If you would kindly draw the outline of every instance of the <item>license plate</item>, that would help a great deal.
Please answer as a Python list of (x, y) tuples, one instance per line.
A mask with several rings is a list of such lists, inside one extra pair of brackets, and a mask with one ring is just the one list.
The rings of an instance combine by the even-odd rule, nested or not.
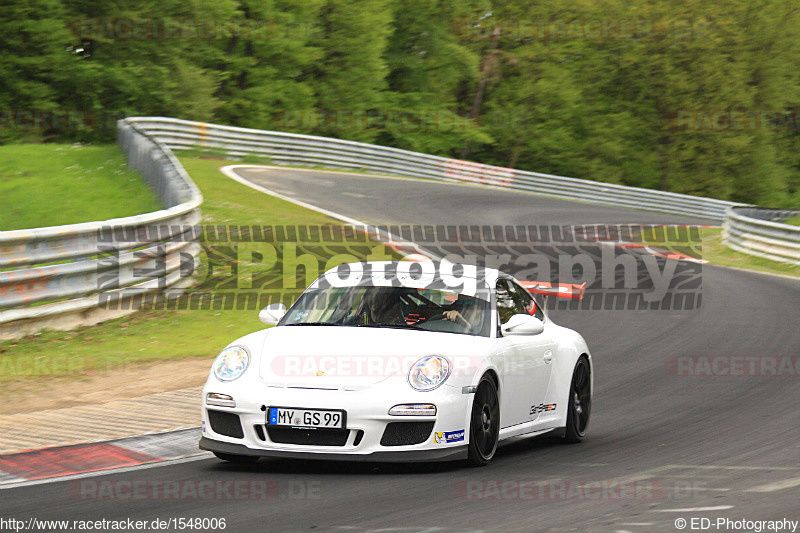
[(277, 407), (270, 407), (267, 412), (267, 419), (266, 424), (274, 426), (282, 426), (310, 428), (345, 428), (345, 411), (341, 410), (313, 409), (304, 409)]

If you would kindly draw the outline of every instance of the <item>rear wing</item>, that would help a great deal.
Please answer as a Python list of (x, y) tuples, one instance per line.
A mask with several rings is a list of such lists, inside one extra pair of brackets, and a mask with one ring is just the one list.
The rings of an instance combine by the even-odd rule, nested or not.
[(520, 281), (520, 284), (532, 293), (563, 298), (582, 300), (585, 294), (587, 283), (585, 282), (579, 285), (575, 284), (566, 284), (532, 281)]

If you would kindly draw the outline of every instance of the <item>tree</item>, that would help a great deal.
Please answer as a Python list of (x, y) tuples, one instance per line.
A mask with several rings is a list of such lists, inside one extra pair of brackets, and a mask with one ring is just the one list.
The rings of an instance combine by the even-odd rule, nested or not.
[[(72, 41), (65, 24), (66, 17), (59, 0), (9, 0), (3, 4), (3, 15), (0, 19), (0, 86), (0, 142), (6, 142), (38, 139), (42, 135), (61, 134), (69, 130), (76, 131), (88, 127), (85, 115), (81, 115), (84, 110), (71, 96), (80, 87), (76, 82), (82, 69), (78, 59), (69, 55), (63, 48)], [(61, 124), (54, 126), (53, 121), (63, 118), (71, 122), (65, 126)]]
[(377, 136), (377, 128), (363, 127), (369, 110), (381, 110), (385, 103), (383, 94), (387, 87), (386, 79), (388, 71), (384, 56), (392, 15), (388, 0), (363, 0), (357, 3), (347, 0), (327, 0), (320, 11), (321, 34), (313, 42), (324, 52), (314, 71), (314, 83), (317, 109), (322, 119), (314, 129), (314, 133), (369, 142)]
[(318, 15), (322, 2), (289, 0), (274, 2), (243, 0), (238, 7), (241, 18), (247, 21), (257, 30), (244, 35), (232, 35), (225, 44), (225, 52), (218, 66), (224, 80), (216, 94), (219, 104), (215, 118), (224, 123), (253, 128), (304, 131), (310, 111), (314, 106), (313, 68), (321, 58), (321, 51), (312, 43), (318, 32)]

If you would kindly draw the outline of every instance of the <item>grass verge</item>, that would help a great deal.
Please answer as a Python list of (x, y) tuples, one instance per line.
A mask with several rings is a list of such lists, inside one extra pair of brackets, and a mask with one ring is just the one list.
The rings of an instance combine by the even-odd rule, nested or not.
[(664, 249), (704, 260), (711, 264), (769, 273), (800, 277), (800, 266), (771, 260), (739, 252), (731, 249), (722, 242), (722, 227), (695, 227), (688, 233), (677, 231), (675, 235), (666, 235), (660, 234), (655, 238), (656, 233), (645, 233), (642, 244), (652, 246), (657, 249)]
[(800, 277), (800, 266), (770, 260), (732, 250), (722, 242), (722, 228), (701, 228), (702, 242), (702, 258), (713, 264), (776, 274), (780, 274)]
[(117, 145), (85, 145), (22, 144), (0, 146), (0, 231), (70, 224), (129, 216), (160, 210), (162, 206), (153, 192), (142, 180), (138, 174), (129, 170), (123, 154)]

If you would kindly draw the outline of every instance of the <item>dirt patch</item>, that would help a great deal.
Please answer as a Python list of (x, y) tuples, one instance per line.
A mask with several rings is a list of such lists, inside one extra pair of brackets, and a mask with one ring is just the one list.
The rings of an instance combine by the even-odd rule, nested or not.
[(140, 396), (148, 394), (192, 387), (204, 384), (214, 358), (203, 357), (174, 360), (162, 360), (143, 363), (130, 364), (122, 368), (90, 373), (80, 376), (29, 379), (12, 381), (3, 384), (8, 399), (0, 404), (0, 415), (69, 407), (81, 405), (104, 403), (109, 401)]

